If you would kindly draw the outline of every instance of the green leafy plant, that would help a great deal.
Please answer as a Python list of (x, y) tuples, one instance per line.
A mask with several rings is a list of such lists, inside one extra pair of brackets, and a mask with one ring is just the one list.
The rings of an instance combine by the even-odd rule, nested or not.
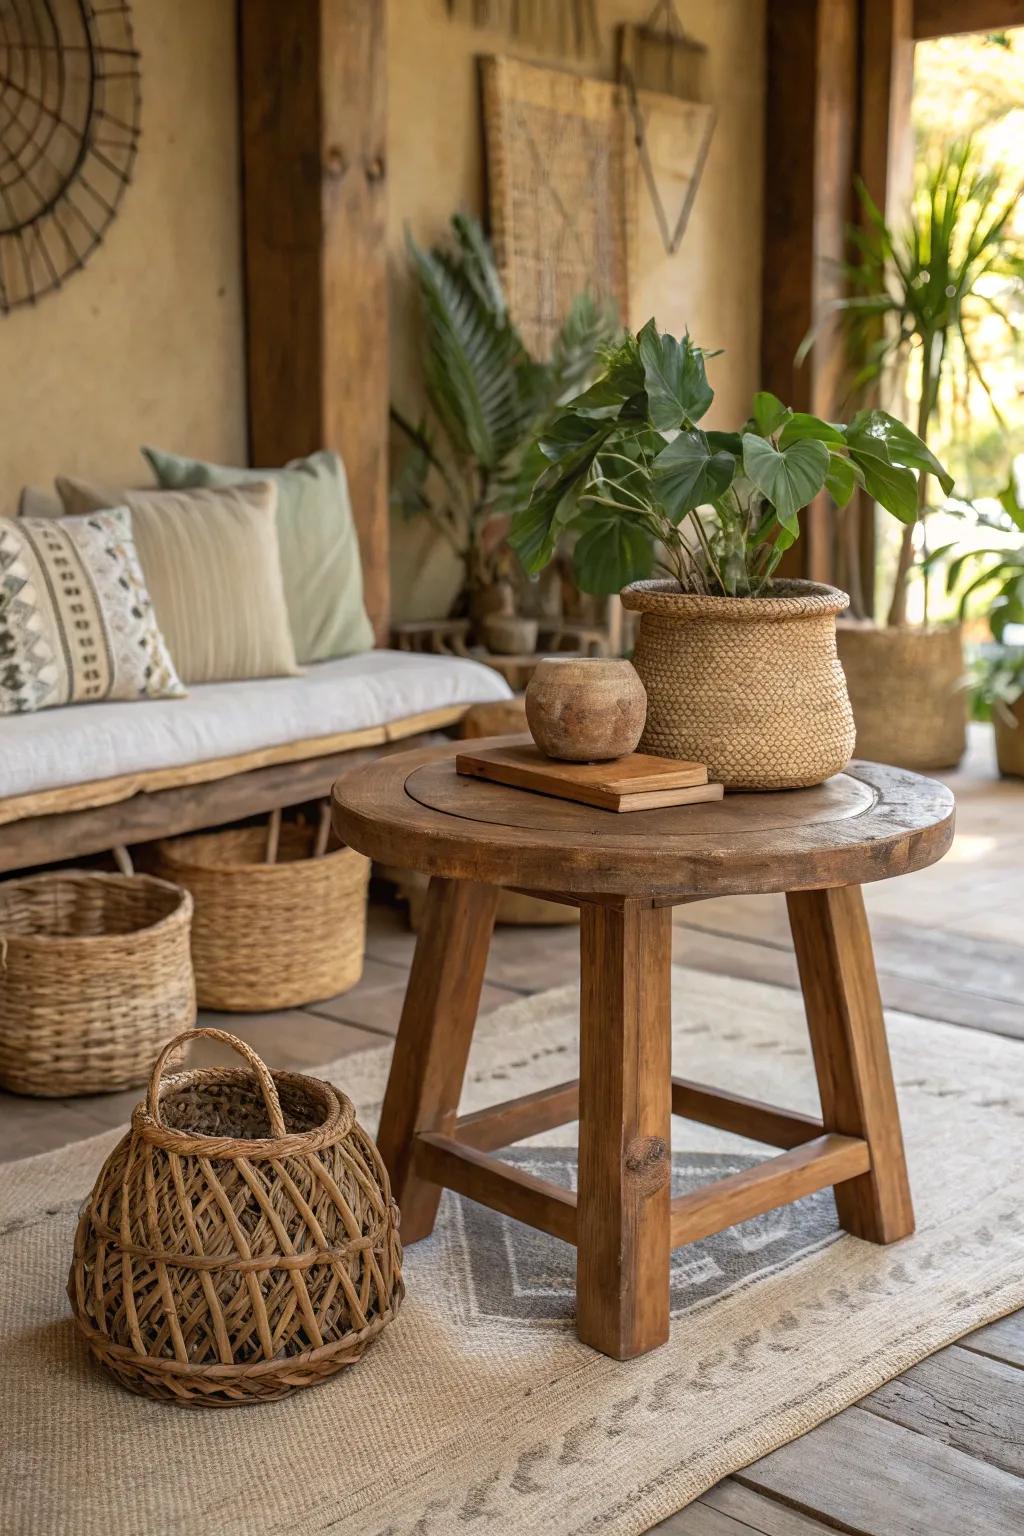
[(1006, 725), (1017, 727), (1014, 707), (1024, 695), (1024, 649), (996, 648), (987, 648), (978, 658), (971, 673), (972, 713), (976, 719), (988, 720), (998, 716)]
[[(970, 578), (961, 591), (959, 610), (961, 619), (965, 617), (973, 596), (995, 587), (995, 592), (991, 594), (988, 618), (993, 637), (1002, 643), (1007, 625), (1024, 625), (1024, 537), (1017, 545), (969, 550), (949, 560), (947, 571), (947, 591), (953, 593), (967, 574)], [(982, 526), (993, 531), (1024, 534), (1024, 507), (1021, 503), (1016, 476), (1012, 475), (1009, 483), (999, 498), (1001, 512), (995, 516), (975, 508), (976, 521)], [(948, 545), (934, 552), (933, 560), (951, 556), (954, 545)]]
[(617, 333), (614, 313), (587, 294), (581, 295), (572, 307), (548, 360), (532, 358), (513, 323), (489, 245), (475, 219), (459, 213), (451, 221), (453, 240), (449, 246), (423, 249), (409, 236), (408, 247), (417, 283), (423, 330), (422, 362), (427, 412), (415, 423), (393, 406), (392, 420), (406, 441), (407, 451), (393, 482), (392, 501), (409, 515), (424, 515), (464, 563), (464, 592), (470, 594), (492, 583), (500, 572), (508, 519), (518, 494), (523, 496), (523, 455), (537, 429), (562, 396), (578, 391), (592, 372), (598, 352)]
[[(999, 171), (982, 167), (976, 143), (969, 138), (954, 142), (921, 167), (915, 193), (903, 224), (889, 223), (862, 183), (857, 186), (863, 222), (848, 231), (855, 258), (843, 268), (849, 293), (831, 304), (828, 313), (838, 312), (846, 330), (852, 365), (852, 395), (876, 388), (881, 382), (908, 384), (917, 397), (917, 433), (923, 441), (934, 440), (943, 411), (966, 405), (971, 379), (979, 384), (999, 416), (977, 347), (979, 326), (995, 317), (1015, 339), (1014, 323), (1005, 305), (1006, 293), (1024, 279), (1024, 251), (1012, 223), (1022, 189), (1008, 186)], [(914, 517), (905, 522), (888, 619), (891, 625), (906, 623), (908, 583), (914, 560)], [(854, 596), (860, 597), (859, 542), (852, 527), (844, 543)], [(820, 320), (798, 351), (797, 362), (802, 361), (822, 329)], [(920, 516), (927, 511), (927, 474), (919, 483)]]
[(798, 513), (825, 487), (842, 506), (859, 485), (901, 520), (911, 522), (917, 514), (917, 472), (932, 472), (951, 487), (947, 473), (915, 434), (883, 411), (863, 411), (845, 426), (792, 410), (766, 391), (755, 396), (751, 417), (739, 431), (705, 430), (700, 424), (714, 400), (701, 347), (659, 332), (653, 320), (606, 353), (604, 371), (588, 389), (568, 402), (541, 430), (530, 455), (543, 466), (527, 504), (514, 515), (509, 539), (528, 571), (535, 574), (550, 560), (562, 535), (575, 534), (574, 570), (582, 590), (609, 594), (657, 569), (674, 578), (683, 592), (746, 597), (765, 594), (783, 553), (800, 534)]

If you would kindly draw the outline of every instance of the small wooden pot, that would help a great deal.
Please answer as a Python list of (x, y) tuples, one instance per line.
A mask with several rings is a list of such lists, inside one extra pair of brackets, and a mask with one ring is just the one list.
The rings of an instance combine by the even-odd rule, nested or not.
[(966, 694), (963, 686), (965, 670), (961, 629), (958, 624), (926, 628), (891, 628), (844, 622), (838, 630), (838, 655), (845, 671), (856, 725), (856, 757), (922, 772), (956, 766), (966, 750)]
[(634, 752), (641, 738), (647, 709), (647, 695), (636, 670), (628, 660), (618, 658), (544, 657), (537, 666), (525, 695), (527, 721), (534, 740), (539, 749), (553, 759), (578, 762), (605, 761)]
[(623, 606), (642, 614), (633, 661), (648, 695), (647, 725), (640, 746), (645, 752), (707, 764), (709, 778), (735, 790), (774, 790), (814, 786), (844, 768), (852, 755), (854, 726), (843, 673), (836, 656), (835, 615), (849, 605), (847, 595), (831, 587), (803, 581), (776, 581), (769, 597), (750, 599), (683, 594), (671, 580), (635, 582), (621, 593)]

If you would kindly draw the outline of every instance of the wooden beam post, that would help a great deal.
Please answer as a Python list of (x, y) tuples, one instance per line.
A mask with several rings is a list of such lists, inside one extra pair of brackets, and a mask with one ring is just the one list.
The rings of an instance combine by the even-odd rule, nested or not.
[[(808, 360), (798, 369), (794, 357), (810, 327), (840, 290), (839, 262), (845, 251), (845, 228), (853, 212), (853, 178), (856, 158), (859, 0), (792, 0), (785, 6), (768, 6), (766, 49), (765, 221), (761, 384), (795, 408), (828, 417), (835, 414), (842, 398), (843, 347), (835, 330), (823, 331)], [(796, 546), (787, 570), (827, 582), (834, 576), (834, 516), (828, 499), (822, 494), (804, 516), (804, 540)]]
[(250, 453), (254, 462), (273, 466), (324, 447), (336, 449), (344, 458), (361, 546), (366, 606), (380, 642), (388, 633), (388, 317), (386, 269), (386, 0), (242, 0), (239, 6), (242, 147)]

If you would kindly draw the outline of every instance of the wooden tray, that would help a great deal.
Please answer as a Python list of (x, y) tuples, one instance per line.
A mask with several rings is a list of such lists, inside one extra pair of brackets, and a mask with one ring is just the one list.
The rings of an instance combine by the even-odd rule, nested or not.
[(500, 745), (460, 751), (455, 760), (458, 773), (529, 791), (577, 801), (586, 805), (615, 812), (635, 811), (716, 800), (723, 796), (722, 784), (709, 783), (705, 765), (636, 753), (604, 763), (570, 763), (548, 758), (526, 737)]

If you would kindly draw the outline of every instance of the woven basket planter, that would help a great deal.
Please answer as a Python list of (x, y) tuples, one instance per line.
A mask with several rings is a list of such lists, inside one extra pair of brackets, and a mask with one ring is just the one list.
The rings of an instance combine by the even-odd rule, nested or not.
[(993, 710), (993, 719), (997, 765), (1001, 776), (1024, 777), (1024, 697), (1008, 708), (1010, 718), (1005, 718), (999, 709)]
[(68, 1288), (74, 1319), (94, 1356), (127, 1388), (148, 1396), (191, 1405), (228, 1406), (275, 1399), (326, 1379), (357, 1359), (396, 1313), (403, 1297), (398, 1219), (385, 1168), (346, 1096), (326, 1082), (290, 1072), (271, 1073), (249, 1045), (217, 1029), (195, 1032), (229, 1045), (247, 1059), (248, 1068), (195, 1069), (160, 1082), (170, 1047), (164, 1049), (154, 1066), (147, 1099), (134, 1110), (130, 1130), (108, 1158), (79, 1219)]
[(0, 884), (0, 1087), (16, 1092), (50, 1098), (121, 1090), (145, 1081), (155, 1053), (171, 1038), (195, 1024), (196, 1006), (189, 943), (192, 898), (175, 886), (143, 876), (73, 872), (41, 875)]
[(671, 580), (632, 583), (621, 593), (623, 607), (641, 613), (633, 662), (648, 694), (647, 720), (640, 751), (707, 764), (710, 779), (734, 790), (775, 790), (816, 785), (843, 768), (851, 757), (854, 733), (852, 713), (836, 651), (835, 617), (848, 606), (848, 596), (833, 588), (808, 582), (776, 581), (769, 598), (737, 599), (681, 594)]
[(246, 1012), (295, 1007), (336, 995), (356, 985), (363, 971), (369, 860), (345, 846), (313, 858), (315, 829), (289, 823), (281, 826), (276, 862), (267, 863), (267, 830), (260, 827), (239, 828), (159, 842), (152, 851), (152, 867), (157, 874), (186, 888), (195, 900), (192, 951), (199, 1007), (217, 1010)]
[(859, 758), (883, 762), (920, 772), (956, 766), (966, 750), (967, 707), (964, 686), (965, 665), (960, 625), (929, 628), (888, 628), (852, 623), (839, 626), (838, 653), (845, 671), (856, 724), (856, 753)]

